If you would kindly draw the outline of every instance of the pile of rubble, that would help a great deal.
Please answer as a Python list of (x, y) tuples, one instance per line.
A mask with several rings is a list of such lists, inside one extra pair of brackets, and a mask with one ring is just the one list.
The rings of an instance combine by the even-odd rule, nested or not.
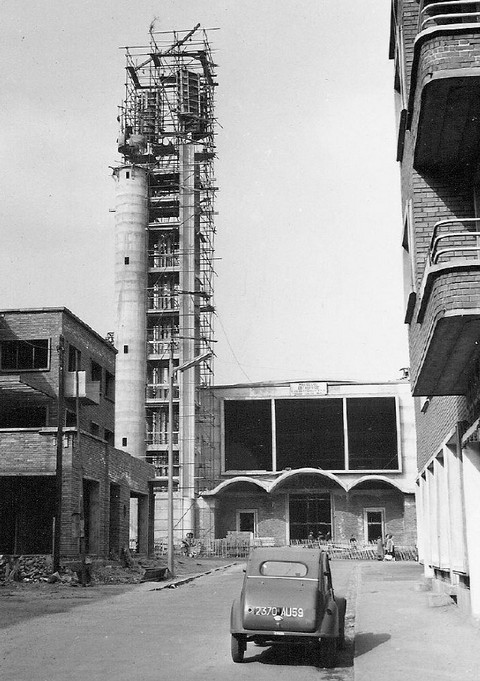
[(27, 583), (48, 582), (52, 571), (52, 561), (50, 556), (8, 556), (0, 555), (0, 582), (22, 582)]

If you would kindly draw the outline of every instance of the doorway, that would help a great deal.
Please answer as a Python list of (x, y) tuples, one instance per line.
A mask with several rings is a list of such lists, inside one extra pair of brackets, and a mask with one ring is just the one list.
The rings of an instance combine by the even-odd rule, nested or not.
[(327, 535), (332, 536), (331, 505), (331, 498), (329, 493), (323, 493), (313, 494), (290, 494), (289, 498), (290, 540), (307, 540), (311, 532), (315, 538), (327, 538)]
[(237, 532), (250, 532), (256, 535), (257, 533), (257, 509), (241, 509), (237, 510), (236, 519), (236, 528)]
[(367, 542), (372, 543), (377, 541), (379, 537), (384, 541), (384, 529), (385, 525), (384, 518), (384, 508), (372, 508), (364, 510), (364, 531)]

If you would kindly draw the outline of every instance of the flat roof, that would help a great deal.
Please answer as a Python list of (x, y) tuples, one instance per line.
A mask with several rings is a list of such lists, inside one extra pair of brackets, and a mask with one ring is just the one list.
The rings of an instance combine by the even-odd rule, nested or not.
[(115, 354), (118, 352), (115, 346), (107, 340), (76, 315), (68, 308), (64, 307), (44, 307), (40, 308), (24, 308), (0, 309), (0, 316), (11, 314), (40, 314), (61, 313), (70, 316), (74, 321), (82, 326), (86, 329), (99, 340), (111, 349)]

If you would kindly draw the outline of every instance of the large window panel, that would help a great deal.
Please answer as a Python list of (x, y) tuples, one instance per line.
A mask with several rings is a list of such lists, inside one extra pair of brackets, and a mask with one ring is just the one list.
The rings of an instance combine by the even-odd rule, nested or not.
[(224, 400), (225, 447), (225, 470), (272, 470), (272, 437), (271, 404), (270, 400)]
[(0, 370), (5, 371), (20, 371), (47, 370), (49, 367), (49, 343), (48, 339), (34, 339), (30, 340), (8, 340), (0, 341)]
[(398, 462), (396, 402), (394, 397), (363, 398), (347, 398), (347, 407), (348, 438), (349, 446), (349, 469), (354, 470), (398, 470)]
[(288, 399), (275, 401), (277, 470), (288, 468), (313, 467), (329, 470), (341, 470), (345, 468), (344, 454), (343, 406), (342, 399)]

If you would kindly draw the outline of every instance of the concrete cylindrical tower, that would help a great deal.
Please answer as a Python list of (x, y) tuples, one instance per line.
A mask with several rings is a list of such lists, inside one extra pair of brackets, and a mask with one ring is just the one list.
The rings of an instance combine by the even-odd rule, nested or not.
[(115, 291), (116, 313), (115, 343), (118, 350), (116, 366), (115, 442), (116, 447), (140, 458), (145, 457), (145, 413), (147, 268), (148, 185), (146, 169), (129, 165), (117, 168), (114, 173), (117, 183), (115, 223)]

